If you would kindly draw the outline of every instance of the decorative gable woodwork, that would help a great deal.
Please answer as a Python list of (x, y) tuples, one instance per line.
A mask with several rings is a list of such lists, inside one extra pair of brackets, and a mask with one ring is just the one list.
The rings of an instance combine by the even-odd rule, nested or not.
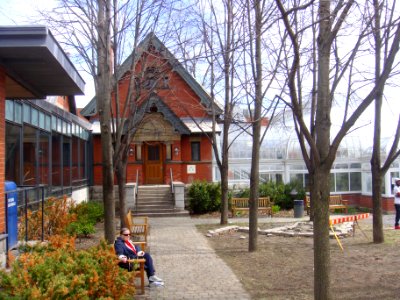
[(180, 133), (176, 132), (170, 122), (167, 121), (162, 114), (157, 112), (147, 113), (143, 118), (139, 125), (137, 130), (135, 134), (133, 142), (155, 141), (166, 142), (179, 141), (181, 138)]

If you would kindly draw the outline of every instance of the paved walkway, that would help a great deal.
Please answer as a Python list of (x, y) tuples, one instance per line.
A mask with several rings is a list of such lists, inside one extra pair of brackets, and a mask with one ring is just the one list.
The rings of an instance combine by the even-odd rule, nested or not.
[[(138, 296), (137, 299), (171, 299), (175, 300), (186, 299), (238, 299), (242, 300), (251, 299), (239, 280), (223, 260), (219, 258), (209, 244), (206, 237), (197, 231), (195, 224), (219, 224), (219, 219), (199, 219), (187, 217), (172, 217), (168, 218), (150, 218), (150, 233), (148, 239), (149, 248), (154, 260), (157, 275), (164, 279), (165, 287), (146, 287), (145, 296)], [(282, 222), (295, 221), (300, 219), (259, 218), (259, 222)], [(229, 222), (248, 222), (248, 219), (229, 219)]]
[(198, 232), (195, 226), (195, 220), (188, 217), (176, 217), (174, 218), (150, 218), (150, 233), (148, 241), (151, 253), (153, 257), (157, 275), (164, 279), (165, 283), (165, 287), (146, 287), (146, 295), (138, 297), (136, 299), (171, 299), (175, 300), (186, 299), (251, 299), (233, 272), (217, 255), (208, 244), (207, 238)]
[[(195, 224), (219, 224), (219, 219), (199, 219), (187, 217), (173, 217), (169, 218), (150, 218), (150, 234), (148, 238), (149, 249), (153, 257), (157, 275), (164, 279), (165, 287), (146, 287), (145, 295), (138, 295), (135, 299), (169, 299), (173, 300), (188, 299), (211, 299), (215, 300), (234, 299), (246, 300), (251, 298), (233, 272), (209, 245), (206, 237), (197, 231)], [(303, 219), (285, 218), (259, 218), (257, 222), (296, 222), (302, 220), (310, 220), (306, 215)], [(394, 219), (393, 215), (383, 216), (385, 227), (392, 223)], [(241, 223), (248, 222), (248, 219), (229, 219), (229, 223)], [(364, 222), (373, 222), (371, 217)]]

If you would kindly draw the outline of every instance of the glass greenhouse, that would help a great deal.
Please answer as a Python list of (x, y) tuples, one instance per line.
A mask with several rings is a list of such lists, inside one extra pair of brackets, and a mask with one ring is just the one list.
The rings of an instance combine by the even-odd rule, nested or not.
[[(308, 183), (308, 171), (304, 162), (298, 141), (294, 130), (270, 128), (264, 137), (260, 151), (260, 166), (259, 175), (261, 181), (272, 181), (288, 183), (295, 180), (302, 182), (305, 188)], [(372, 179), (370, 167), (372, 137), (367, 138), (353, 135), (344, 138), (337, 152), (336, 159), (331, 171), (331, 193), (344, 193), (372, 195)], [(231, 145), (229, 151), (229, 185), (235, 189), (249, 185), (252, 149), (252, 143), (251, 128), (244, 129), (243, 126), (233, 125), (229, 137)], [(394, 162), (384, 178), (384, 183), (382, 194), (389, 197), (392, 195), (392, 179), (399, 176), (399, 160)], [(382, 143), (382, 161), (388, 152), (387, 146), (391, 144), (389, 139), (384, 139)], [(219, 181), (221, 176), (214, 159), (213, 181)], [(369, 144), (367, 139), (371, 140)]]

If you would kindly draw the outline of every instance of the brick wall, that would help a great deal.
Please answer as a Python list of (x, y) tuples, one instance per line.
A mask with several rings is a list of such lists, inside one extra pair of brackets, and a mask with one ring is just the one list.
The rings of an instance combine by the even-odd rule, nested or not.
[(5, 160), (4, 162), (5, 154), (5, 96), (6, 98), (5, 91), (5, 70), (0, 67), (0, 155), (3, 159), (0, 160), (0, 232), (5, 232), (5, 197), (4, 193), (5, 171)]
[[(139, 61), (134, 68), (137, 74), (142, 68), (149, 67), (157, 67), (162, 74), (162, 78), (168, 78), (167, 88), (158, 85), (156, 91), (145, 90), (138, 101), (138, 105), (149, 98), (149, 93), (155, 92), (168, 107), (178, 118), (183, 117), (204, 117), (207, 113), (198, 96), (192, 88), (172, 67), (164, 58), (153, 55), (148, 56), (145, 54), (146, 58)], [(182, 181), (185, 183), (191, 183), (194, 179), (212, 180), (212, 148), (209, 140), (205, 137), (199, 134), (195, 137), (201, 144), (200, 162), (195, 162), (191, 161), (191, 137), (183, 136), (181, 141), (175, 140), (171, 146), (172, 161), (165, 161), (165, 154), (164, 157), (164, 183), (170, 183), (170, 169), (173, 170), (174, 181)], [(93, 139), (93, 160), (94, 158), (93, 173), (94, 185), (102, 185), (102, 179), (101, 145), (99, 135)], [(143, 164), (144, 158), (144, 148), (142, 148), (142, 161), (135, 161), (134, 157), (128, 157), (127, 176), (127, 182), (132, 182), (136, 181), (136, 170), (140, 171), (139, 183), (143, 184), (145, 180), (144, 168)], [(130, 76), (128, 72), (119, 82), (120, 104), (123, 108), (130, 82)], [(187, 165), (196, 165), (196, 172), (193, 174), (187, 174)], [(174, 150), (177, 146), (179, 153), (175, 155)]]
[[(366, 195), (360, 195), (358, 200), (354, 204), (352, 203), (350, 204), (360, 207), (368, 208), (372, 210), (372, 196)], [(382, 209), (384, 213), (392, 213), (395, 211), (394, 206), (394, 198), (392, 197), (382, 197)]]

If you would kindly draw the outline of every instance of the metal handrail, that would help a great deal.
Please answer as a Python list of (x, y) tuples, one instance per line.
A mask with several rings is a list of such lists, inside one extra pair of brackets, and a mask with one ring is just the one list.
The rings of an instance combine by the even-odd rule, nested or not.
[[(20, 185), (22, 186), (17, 186), (17, 190), (18, 192), (22, 192), (24, 203), (23, 205), (18, 205), (18, 207), (24, 207), (25, 225), (25, 239), (26, 243), (28, 240), (28, 201), (29, 197), (28, 196), (28, 192), (32, 190), (36, 190), (36, 199), (38, 199), (38, 200), (32, 201), (29, 204), (30, 205), (41, 203), (41, 216), (42, 214), (41, 223), (41, 240), (44, 241), (44, 199), (45, 201), (44, 194), (44, 187), (46, 187), (46, 185), (42, 185), (32, 186)], [(40, 189), (41, 191), (41, 196), (39, 200), (38, 198), (38, 193)]]
[[(25, 227), (25, 242), (29, 241), (28, 240), (28, 206), (34, 205), (40, 203), (41, 205), (41, 241), (44, 241), (44, 208), (45, 196), (44, 189), (47, 185), (40, 184), (42, 185), (31, 186), (23, 185), (17, 186), (17, 189), (13, 190), (5, 191), (5, 208), (6, 206), (5, 215), (5, 219), (6, 223), (5, 230), (5, 235), (8, 236), (8, 220), (9, 216), (8, 215), (8, 198), (9, 194), (16, 193), (18, 198), (20, 198), (17, 204), (17, 209), (24, 209)], [(34, 201), (29, 201), (28, 191), (34, 191), (35, 196), (34, 197)], [(6, 243), (6, 252), (10, 251), (9, 250), (9, 244), (7, 236)], [(7, 265), (8, 263), (8, 255), (7, 257)]]
[(173, 177), (173, 172), (171, 167), (170, 170), (170, 181), (171, 189), (171, 193), (174, 194), (174, 190)]
[(135, 198), (135, 210), (137, 211), (138, 200), (137, 198), (138, 192), (139, 176), (139, 170), (137, 170), (136, 173), (136, 182), (134, 190)]
[(138, 189), (139, 175), (139, 170), (137, 170), (136, 173), (136, 177), (135, 192), (134, 190), (135, 194), (135, 198), (137, 197)]

